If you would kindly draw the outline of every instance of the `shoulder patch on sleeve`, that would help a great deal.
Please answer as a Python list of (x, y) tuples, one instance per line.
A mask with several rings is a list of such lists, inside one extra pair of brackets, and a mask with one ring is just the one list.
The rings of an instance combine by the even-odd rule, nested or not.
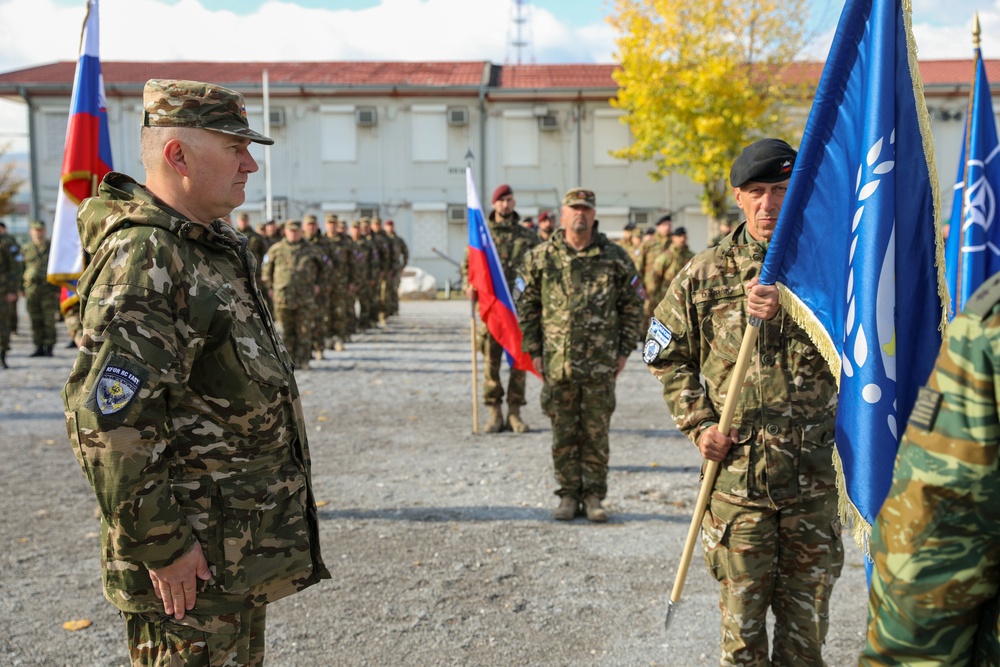
[(655, 339), (662, 347), (666, 347), (672, 341), (672, 332), (655, 317), (651, 319), (647, 334), (647, 339)]
[(514, 285), (514, 289), (512, 297), (515, 301), (517, 301), (526, 288), (526, 281), (519, 274), (515, 280)]
[(149, 370), (116, 353), (112, 352), (108, 357), (102, 370), (89, 395), (84, 407), (94, 413), (123, 423), (127, 409), (136, 398), (149, 376)]
[(650, 337), (646, 342), (643, 349), (643, 361), (648, 365), (656, 360), (663, 348), (658, 341)]
[(641, 300), (644, 301), (647, 299), (647, 294), (644, 288), (644, 286), (638, 275), (634, 275), (630, 281), (630, 285), (635, 291)]
[(916, 426), (926, 431), (932, 431), (943, 397), (941, 393), (927, 387), (922, 387), (919, 391), (917, 400), (911, 412), (909, 420), (909, 424)]

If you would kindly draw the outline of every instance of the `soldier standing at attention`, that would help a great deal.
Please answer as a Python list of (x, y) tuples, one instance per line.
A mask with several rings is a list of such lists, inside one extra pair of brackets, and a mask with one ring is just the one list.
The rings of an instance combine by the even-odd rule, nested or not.
[(323, 265), (316, 302), (312, 332), (312, 341), (311, 346), (313, 357), (317, 360), (323, 360), (323, 352), (326, 346), (326, 337), (330, 324), (330, 313), (334, 272), (330, 243), (326, 237), (319, 233), (318, 221), (315, 215), (309, 214), (304, 217), (302, 226), (304, 241), (311, 246), (317, 256), (321, 258)]
[(322, 259), (312, 247), (304, 241), (300, 221), (288, 219), (283, 226), (284, 239), (273, 245), (265, 255), (263, 266), (263, 279), (273, 304), (275, 316), (281, 328), (282, 337), (296, 367), (300, 369), (309, 369), (312, 344), (312, 336), (317, 300), (320, 294), (320, 284), (324, 277), (325, 267)]
[(728, 220), (724, 220), (719, 223), (718, 232), (709, 242), (708, 247), (714, 247), (719, 245), (725, 237), (731, 233), (732, 227)]
[(380, 219), (376, 216), (371, 219), (371, 239), (377, 251), (377, 261), (376, 278), (374, 288), (376, 320), (380, 328), (386, 326), (389, 308), (389, 295), (391, 276), (398, 259), (396, 248), (391, 239), (383, 229)]
[[(737, 205), (747, 218), (720, 246), (698, 253), (675, 278), (655, 312), (647, 333), (643, 359), (663, 385), (663, 395), (676, 426), (698, 446), (704, 458), (722, 464), (701, 527), (706, 563), (721, 585), (721, 665), (823, 666), (822, 649), (829, 625), (829, 603), (834, 582), (841, 572), (843, 557), (835, 472), (832, 462), (837, 395), (836, 382), (827, 364), (807, 335), (780, 306), (776, 287), (758, 285), (759, 272), (783, 202), (796, 153), (784, 140), (762, 139), (745, 148), (732, 165), (730, 176)], [(750, 316), (762, 319), (757, 343), (729, 433), (720, 433), (718, 424), (747, 321)], [(766, 622), (768, 607), (775, 617), (773, 649), (769, 650)]]
[[(520, 217), (515, 210), (515, 201), (513, 192), (509, 185), (504, 184), (496, 188), (492, 197), (493, 210), (489, 214), (487, 222), (509, 288), (513, 294), (517, 270), (528, 251), (540, 242), (536, 233), (519, 225)], [(484, 356), (484, 376), (483, 401), (490, 411), (484, 431), (490, 433), (500, 432), (505, 427), (502, 409), (504, 390), (500, 376), (501, 361), (504, 355), (502, 346), (490, 334), (484, 324), (480, 324), (479, 331), (480, 348)], [(525, 404), (525, 372), (511, 368), (506, 395), (508, 408), (507, 428), (516, 433), (528, 432), (529, 427), (520, 416), (520, 407)], [(460, 269), (467, 298), (477, 301), (477, 291), (468, 281), (468, 251)]]
[[(679, 227), (671, 231), (669, 238), (670, 244), (654, 261), (650, 274), (650, 284), (647, 285), (648, 299), (646, 306), (646, 315), (652, 318), (653, 310), (663, 298), (673, 279), (694, 255), (687, 245), (687, 233), (685, 227)], [(654, 305), (650, 306), (651, 301)]]
[(537, 227), (537, 234), (541, 242), (542, 241), (546, 241), (550, 239), (555, 229), (554, 221), (547, 211), (543, 211), (539, 216)]
[(345, 344), (349, 342), (353, 331), (354, 297), (351, 291), (354, 273), (354, 248), (341, 223), (335, 214), (327, 214), (325, 222), (326, 234), (329, 244), (333, 274), (330, 281), (332, 285), (330, 319), (330, 327), (327, 333), (333, 340), (333, 350), (343, 352)]
[(309, 449), (292, 367), (254, 281), (252, 256), (237, 233), (219, 219), (244, 202), (246, 180), (258, 167), (248, 150), (250, 142), (273, 143), (248, 127), (242, 94), (208, 83), (153, 79), (145, 84), (141, 153), (147, 177), (146, 186), (114, 171), (105, 177), (96, 197), (84, 200), (77, 215), (82, 242), (92, 259), (78, 283), (84, 332), (80, 352), (63, 393), (70, 444), (96, 493), (101, 513), (101, 554), (105, 595), (124, 615), (132, 665), (263, 665), (267, 605), (330, 576), (320, 556), (317, 512), (311, 490)]
[(1000, 358), (1000, 275), (994, 274), (971, 296), (963, 312), (952, 321), (927, 385), (921, 389), (898, 452), (892, 486), (875, 522), (870, 549), (874, 564), (870, 590), (867, 641), (859, 662), (862, 667), (889, 665), (1000, 665), (1000, 594), (997, 576), (1000, 563), (1000, 473), (997, 463), (1000, 404), (997, 381)]
[(528, 254), (519, 272), (515, 291), (523, 335), (523, 350), (530, 355), (535, 369), (542, 377), (541, 406), (552, 422), (552, 453), (560, 503), (553, 517), (558, 520), (570, 521), (579, 513), (581, 504), (590, 522), (606, 522), (609, 516), (600, 502), (606, 497), (609, 454), (608, 432), (615, 403), (615, 381), (639, 338), (644, 293), (633, 263), (625, 251), (597, 230), (594, 192), (575, 187), (564, 195), (560, 230)]
[(387, 294), (389, 310), (388, 314), (392, 317), (399, 314), (399, 290), (402, 272), (408, 264), (409, 256), (408, 247), (404, 239), (396, 234), (394, 221), (390, 219), (385, 222), (385, 231), (393, 243), (395, 262), (391, 274), (390, 286)]
[(248, 213), (240, 213), (237, 217), (237, 230), (247, 238), (248, 248), (255, 257), (257, 264), (257, 278), (259, 282), (263, 257), (266, 252), (268, 245), (264, 238), (251, 226)]
[(56, 331), (55, 318), (59, 311), (60, 287), (47, 281), (47, 269), (51, 243), (47, 238), (44, 222), (32, 221), (29, 228), (31, 242), (22, 248), (24, 259), (24, 270), (22, 288), (31, 322), (33, 341), (36, 347), (30, 357), (51, 357), (56, 340)]
[(10, 309), (16, 309), (20, 282), (19, 273), (16, 264), (20, 251), (16, 255), (8, 249), (11, 243), (16, 246), (16, 241), (7, 235), (5, 225), (0, 221), (0, 368), (8, 368), (6, 358), (10, 343), (11, 324)]

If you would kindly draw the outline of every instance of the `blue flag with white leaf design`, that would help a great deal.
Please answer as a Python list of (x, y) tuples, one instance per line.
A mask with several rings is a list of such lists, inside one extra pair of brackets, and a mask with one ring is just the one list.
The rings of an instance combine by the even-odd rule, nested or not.
[(919, 389), (930, 375), (941, 343), (945, 298), (942, 249), (937, 242), (940, 206), (929, 122), (918, 71), (908, 5), (900, 0), (848, 0), (824, 69), (782, 209), (762, 270), (761, 283), (780, 285), (783, 305), (811, 334), (840, 382), (835, 436), (842, 516), (852, 524), (856, 541), (866, 548), (871, 526), (890, 488), (897, 448)]

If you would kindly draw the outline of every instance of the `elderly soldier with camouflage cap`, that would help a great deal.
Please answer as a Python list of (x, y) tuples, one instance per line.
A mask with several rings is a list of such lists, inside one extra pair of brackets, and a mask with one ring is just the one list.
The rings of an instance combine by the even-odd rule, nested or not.
[[(747, 146), (733, 163), (730, 176), (736, 201), (746, 218), (720, 246), (700, 252), (681, 270), (656, 308), (647, 333), (643, 358), (663, 386), (663, 396), (677, 427), (698, 446), (704, 458), (721, 463), (702, 527), (703, 547), (710, 572), (721, 582), (722, 665), (770, 665), (788, 667), (823, 664), (822, 647), (828, 628), (831, 590), (844, 562), (832, 455), (836, 406), (836, 384), (830, 369), (807, 335), (780, 306), (776, 287), (758, 285), (759, 272), (782, 205), (796, 153), (784, 140), (764, 139)], [(718, 423), (747, 322), (749, 316), (761, 318), (759, 337), (728, 434), (719, 432)], [(768, 607), (775, 616), (773, 648), (769, 651), (766, 624)]]
[(898, 452), (891, 489), (874, 525), (871, 552), (874, 561), (869, 600), (869, 627), (860, 665), (1000, 665), (1000, 469), (997, 450), (1000, 443), (1000, 394), (997, 383), (1000, 354), (1000, 275), (994, 275), (973, 294), (962, 313), (953, 320), (927, 384), (920, 392)]
[[(520, 225), (520, 217), (515, 208), (514, 192), (508, 184), (502, 184), (495, 189), (492, 196), (493, 209), (489, 214), (487, 222), (509, 289), (513, 292), (518, 269), (528, 251), (540, 242), (535, 232)], [(490, 334), (485, 325), (480, 325), (479, 341), (485, 362), (483, 372), (484, 379), (483, 400), (490, 412), (485, 428), (486, 433), (500, 432), (505, 426), (502, 410), (504, 390), (500, 375), (503, 352), (501, 344)], [(521, 418), (520, 409), (525, 403), (525, 372), (511, 367), (506, 394), (508, 409), (507, 428), (516, 433), (528, 432), (529, 427)], [(477, 290), (468, 281), (468, 251), (460, 268), (464, 287), (469, 300), (478, 300)]]
[(56, 340), (55, 318), (59, 310), (60, 287), (47, 281), (47, 271), (51, 242), (47, 237), (45, 224), (39, 221), (31, 221), (29, 229), (31, 242), (23, 246), (24, 268), (22, 289), (31, 323), (33, 342), (36, 348), (30, 357), (51, 357)]
[(141, 146), (147, 181), (145, 186), (120, 173), (107, 174), (96, 197), (83, 201), (77, 218), (83, 245), (93, 258), (78, 283), (84, 332), (80, 353), (63, 393), (69, 435), (74, 450), (96, 494), (100, 508), (105, 595), (124, 613), (133, 665), (262, 665), (267, 604), (330, 577), (320, 555), (317, 514), (310, 483), (310, 456), (291, 361), (279, 339), (254, 279), (255, 261), (244, 238), (219, 219), (244, 202), (247, 177), (258, 169), (248, 145), (273, 141), (249, 129), (241, 94), (212, 84), (173, 80), (150, 80), (145, 87)]
[(601, 501), (606, 497), (609, 451), (608, 434), (611, 416), (615, 408), (615, 381), (639, 338), (644, 292), (633, 263), (625, 251), (597, 230), (594, 192), (575, 187), (564, 196), (560, 220), (562, 228), (526, 256), (514, 288), (523, 334), (522, 347), (545, 382), (541, 394), (542, 409), (551, 419), (553, 436), (552, 451), (560, 504), (553, 517), (558, 520), (571, 520), (579, 513), (581, 503), (588, 519), (597, 523), (609, 520)]

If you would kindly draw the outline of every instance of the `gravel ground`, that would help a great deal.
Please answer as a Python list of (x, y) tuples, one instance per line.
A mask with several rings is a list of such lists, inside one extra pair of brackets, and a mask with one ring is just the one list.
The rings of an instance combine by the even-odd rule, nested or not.
[[(362, 335), (342, 353), (328, 352), (326, 360), (299, 374), (314, 461), (313, 480), (320, 511), (323, 552), (334, 579), (270, 606), (267, 641), (270, 666), (602, 665), (683, 667), (718, 664), (717, 585), (708, 575), (698, 549), (669, 633), (663, 629), (664, 611), (697, 492), (699, 455), (671, 424), (656, 382), (633, 354), (617, 387), (618, 408), (612, 420), (608, 525), (554, 523), (549, 426), (538, 405), (539, 382), (529, 377), (525, 418), (535, 430), (527, 434), (473, 435), (467, 301), (404, 302), (401, 315), (386, 329)], [(28, 321), (23, 315), (6, 371), (0, 370), (0, 537), (0, 665), (126, 666), (123, 623), (101, 594), (96, 502), (66, 442), (60, 392), (76, 353), (64, 348), (64, 330), (54, 358), (32, 359)], [(844, 573), (835, 589), (826, 656), (831, 667), (854, 665), (863, 643), (867, 602), (862, 555), (849, 543)], [(89, 618), (93, 625), (76, 633), (63, 630), (63, 622)]]

